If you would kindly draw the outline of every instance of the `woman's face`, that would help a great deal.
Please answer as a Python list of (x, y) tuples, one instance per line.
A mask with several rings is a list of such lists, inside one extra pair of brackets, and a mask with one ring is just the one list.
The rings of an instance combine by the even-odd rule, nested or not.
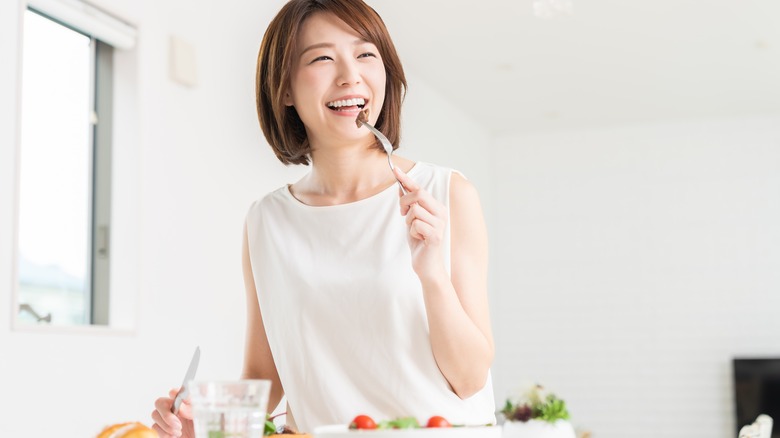
[(358, 113), (365, 107), (369, 108), (369, 121), (374, 124), (383, 105), (385, 94), (386, 75), (383, 62), (375, 45), (362, 39), (351, 27), (330, 13), (316, 13), (305, 21), (300, 29), (297, 57), (294, 61), (290, 87), (284, 104), (294, 106), (305, 126), (313, 149), (326, 142), (332, 142), (368, 139), (373, 143), (370, 132), (365, 129), (358, 129), (355, 122)]

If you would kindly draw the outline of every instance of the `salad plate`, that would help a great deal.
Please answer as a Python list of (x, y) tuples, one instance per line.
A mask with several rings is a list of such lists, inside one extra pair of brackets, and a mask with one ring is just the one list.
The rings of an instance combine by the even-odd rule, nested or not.
[(323, 426), (315, 429), (314, 434), (315, 438), (502, 438), (502, 426), (468, 426), (437, 428), (395, 429), (355, 430), (350, 430), (347, 425), (332, 425), (328, 426)]

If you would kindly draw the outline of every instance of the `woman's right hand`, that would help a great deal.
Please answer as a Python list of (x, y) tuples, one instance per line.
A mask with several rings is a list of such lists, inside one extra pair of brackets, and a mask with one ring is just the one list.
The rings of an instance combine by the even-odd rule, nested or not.
[(178, 387), (170, 391), (168, 397), (164, 397), (158, 398), (155, 402), (155, 408), (151, 416), (155, 423), (152, 427), (158, 434), (160, 438), (194, 438), (195, 436), (192, 418), (191, 407), (188, 400), (184, 400), (181, 404), (178, 414), (173, 414), (172, 410), (174, 399), (178, 392)]

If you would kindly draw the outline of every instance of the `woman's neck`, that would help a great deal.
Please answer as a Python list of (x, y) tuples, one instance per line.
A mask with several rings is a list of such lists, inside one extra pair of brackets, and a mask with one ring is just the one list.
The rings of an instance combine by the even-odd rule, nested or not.
[[(349, 148), (316, 148), (312, 153), (312, 169), (306, 176), (292, 186), (293, 194), (302, 202), (312, 205), (333, 205), (357, 201), (375, 195), (394, 183), (395, 179), (388, 166), (386, 153), (374, 147), (351, 147)], [(410, 161), (403, 158), (393, 157), (394, 164), (400, 165), (402, 169), (407, 170), (414, 164)]]

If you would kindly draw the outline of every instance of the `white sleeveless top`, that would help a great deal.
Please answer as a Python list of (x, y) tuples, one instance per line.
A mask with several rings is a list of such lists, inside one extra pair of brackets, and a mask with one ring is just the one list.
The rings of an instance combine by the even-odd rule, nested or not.
[[(412, 268), (405, 219), (400, 215), (397, 184), (364, 200), (333, 206), (308, 206), (294, 198), (286, 185), (252, 204), (247, 216), (248, 243), (253, 273), (267, 337), (288, 403), (288, 414), (300, 430), (312, 432), (315, 427), (328, 424), (348, 424), (356, 415), (366, 414), (378, 421), (412, 416), (423, 422), (433, 415), (445, 416), (452, 424), (482, 425), (495, 422), (492, 382), (489, 375), (484, 389), (464, 401), (454, 393), (437, 366), (431, 348), (421, 285)], [(407, 174), (445, 205), (449, 206), (449, 181), (453, 170), (418, 162)], [(444, 255), (449, 268), (450, 242), (448, 225)]]

